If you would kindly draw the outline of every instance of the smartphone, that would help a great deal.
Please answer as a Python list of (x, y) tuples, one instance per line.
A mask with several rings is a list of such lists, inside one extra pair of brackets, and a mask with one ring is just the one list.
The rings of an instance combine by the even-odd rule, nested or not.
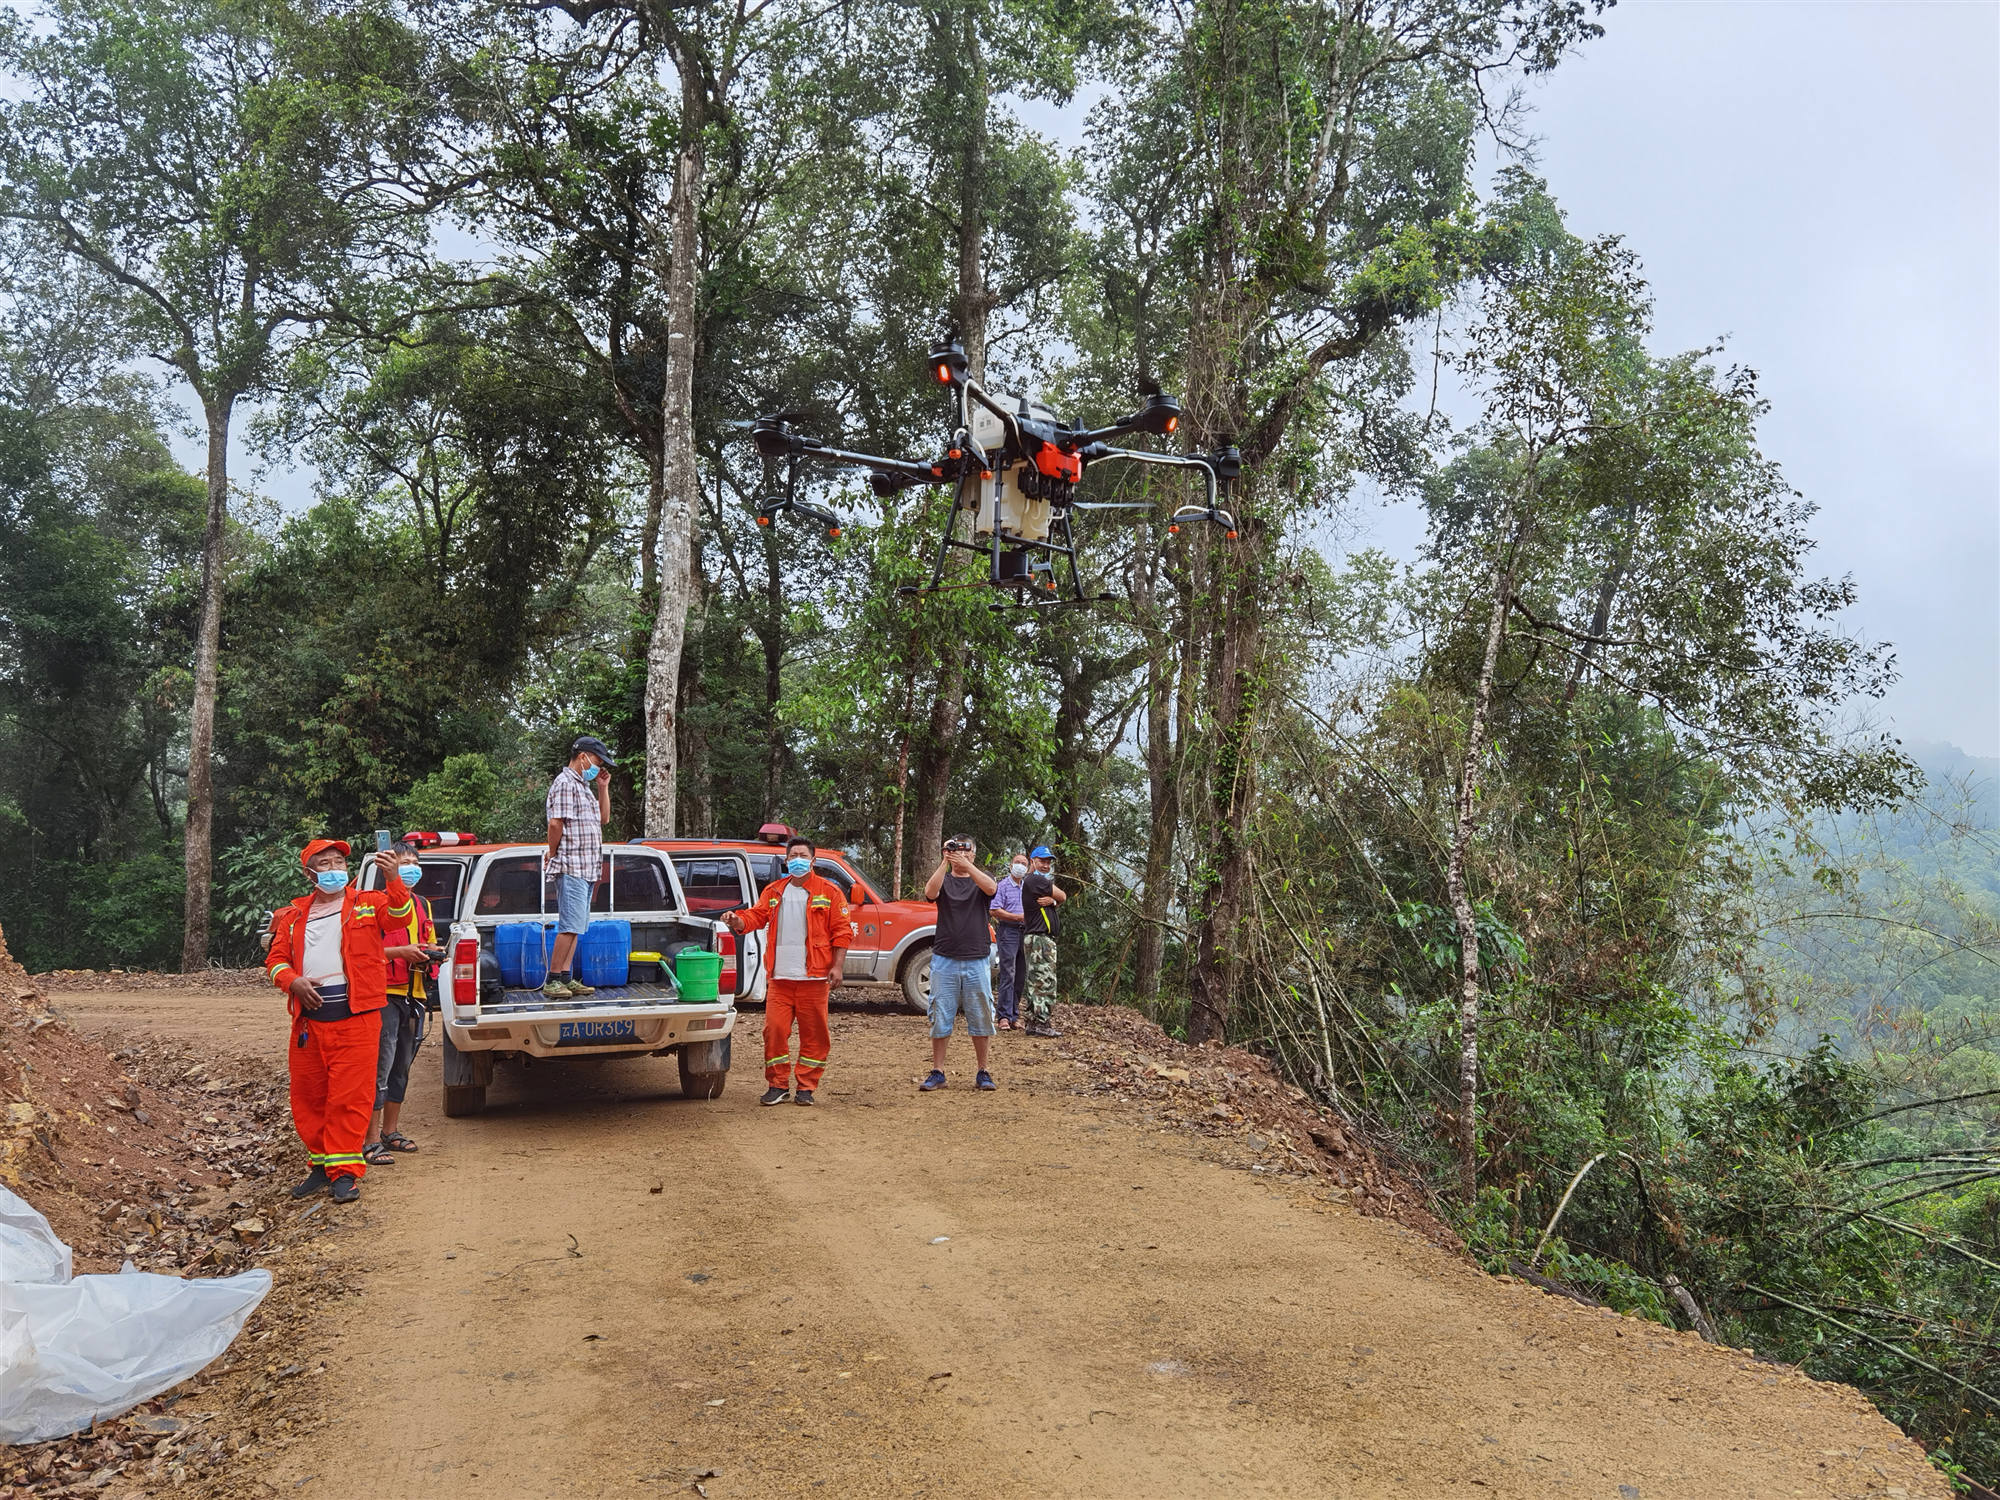
[(374, 831), (376, 852), (381, 853), (387, 853), (391, 847), (391, 838), (388, 830), (378, 829)]

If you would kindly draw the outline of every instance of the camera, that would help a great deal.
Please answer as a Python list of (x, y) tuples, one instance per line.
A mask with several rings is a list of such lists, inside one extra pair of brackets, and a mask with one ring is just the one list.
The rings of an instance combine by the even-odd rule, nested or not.
[(974, 847), (970, 842), (958, 839), (952, 839), (945, 842), (944, 849), (946, 853), (963, 852), (968, 852)]

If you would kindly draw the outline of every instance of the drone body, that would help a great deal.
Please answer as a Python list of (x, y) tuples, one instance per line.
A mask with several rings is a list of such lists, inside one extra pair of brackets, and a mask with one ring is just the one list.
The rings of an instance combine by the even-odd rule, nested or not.
[[(1017, 604), (1090, 603), (1079, 578), (1073, 516), (1077, 510), (1151, 509), (1150, 504), (1089, 504), (1077, 498), (1085, 469), (1091, 464), (1118, 459), (1196, 470), (1205, 480), (1205, 505), (1178, 507), (1168, 530), (1191, 518), (1205, 520), (1234, 533), (1235, 520), (1218, 506), (1218, 494), (1240, 474), (1241, 458), (1232, 446), (1207, 455), (1176, 455), (1109, 446), (1109, 439), (1134, 431), (1169, 436), (1179, 427), (1179, 402), (1154, 391), (1136, 413), (1101, 429), (1078, 429), (1026, 395), (988, 391), (968, 374), (963, 349), (951, 341), (933, 349), (928, 364), (934, 380), (955, 392), (958, 424), (943, 456), (927, 464), (833, 448), (794, 430), (798, 413), (760, 417), (751, 426), (751, 436), (765, 458), (789, 458), (785, 494), (758, 504), (757, 522), (768, 527), (786, 510), (805, 515), (837, 538), (841, 523), (831, 512), (795, 499), (798, 461), (806, 457), (869, 468), (871, 488), (884, 499), (915, 486), (950, 486), (955, 493), (928, 585), (905, 585), (901, 592), (915, 594), (944, 588), (945, 563), (954, 548), (986, 555), (988, 585), (1013, 592)], [(1068, 571), (1067, 598), (1058, 584), (1058, 568)]]

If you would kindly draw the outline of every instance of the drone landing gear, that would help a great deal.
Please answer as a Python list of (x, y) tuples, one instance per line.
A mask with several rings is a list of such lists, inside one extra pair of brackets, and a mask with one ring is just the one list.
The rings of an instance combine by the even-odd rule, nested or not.
[(785, 487), (781, 494), (759, 497), (755, 510), (755, 520), (759, 528), (771, 528), (779, 516), (789, 512), (808, 520), (821, 528), (829, 538), (838, 539), (842, 533), (841, 521), (831, 510), (796, 498), (796, 483), (798, 471), (798, 456), (794, 454), (787, 465)]

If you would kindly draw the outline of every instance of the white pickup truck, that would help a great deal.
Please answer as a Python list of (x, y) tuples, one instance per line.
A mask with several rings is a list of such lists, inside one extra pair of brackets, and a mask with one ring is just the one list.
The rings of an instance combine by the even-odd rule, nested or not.
[[(418, 857), (424, 872), (416, 891), (428, 900), (445, 954), (434, 989), (443, 1043), (444, 1111), (450, 1117), (481, 1112), (495, 1065), (511, 1059), (583, 1060), (635, 1055), (676, 1056), (683, 1096), (710, 1099), (722, 1094), (729, 1069), (738, 995), (759, 970), (758, 937), (738, 940), (718, 919), (692, 914), (668, 855), (640, 844), (607, 843), (593, 895), (592, 915), (631, 923), (631, 952), (659, 952), (666, 961), (659, 981), (599, 988), (593, 996), (553, 1001), (536, 989), (504, 986), (495, 950), (495, 931), (505, 923), (554, 922), (555, 895), (542, 844), (519, 843), (425, 848)], [(727, 954), (721, 991), (714, 1001), (682, 1004), (671, 978), (674, 955), (690, 947)], [(362, 888), (379, 888), (384, 882), (371, 853), (363, 864)], [(738, 942), (748, 945), (735, 963)]]

